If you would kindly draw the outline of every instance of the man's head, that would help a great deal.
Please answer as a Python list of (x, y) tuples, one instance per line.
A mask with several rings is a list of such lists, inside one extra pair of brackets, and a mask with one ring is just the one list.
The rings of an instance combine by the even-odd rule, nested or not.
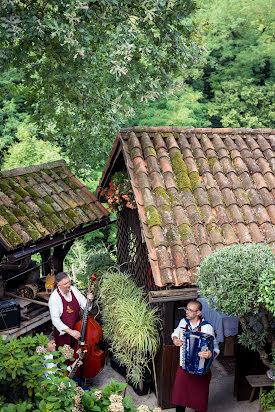
[(202, 305), (199, 301), (195, 300), (191, 300), (187, 305), (186, 312), (186, 318), (191, 321), (194, 320), (195, 320), (201, 315)]
[(57, 285), (61, 291), (62, 293), (66, 294), (70, 291), (71, 285), (71, 281), (66, 272), (60, 272), (56, 275), (56, 279)]
[(52, 352), (55, 351), (56, 347), (56, 345), (55, 340), (53, 336), (47, 336), (48, 340), (47, 348), (46, 348), (48, 352)]

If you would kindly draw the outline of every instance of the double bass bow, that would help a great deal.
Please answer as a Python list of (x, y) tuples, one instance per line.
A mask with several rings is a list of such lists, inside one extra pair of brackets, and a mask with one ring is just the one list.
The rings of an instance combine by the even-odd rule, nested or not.
[[(96, 376), (101, 370), (104, 366), (105, 362), (105, 356), (104, 352), (99, 348), (99, 344), (103, 337), (103, 332), (101, 327), (96, 321), (93, 316), (88, 316), (89, 308), (89, 301), (87, 298), (87, 302), (84, 311), (82, 320), (78, 321), (73, 329), (80, 331), (80, 339), (76, 342), (74, 350), (75, 356), (77, 358), (77, 352), (79, 349), (83, 352), (86, 351), (83, 360), (83, 365), (76, 371), (76, 375), (82, 378), (92, 378)], [(88, 295), (92, 292), (96, 278), (95, 273), (91, 277), (91, 282), (88, 291)]]

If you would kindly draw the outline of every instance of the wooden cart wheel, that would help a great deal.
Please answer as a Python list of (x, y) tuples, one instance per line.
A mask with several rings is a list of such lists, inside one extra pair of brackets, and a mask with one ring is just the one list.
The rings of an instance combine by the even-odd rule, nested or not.
[(35, 298), (37, 294), (38, 290), (38, 286), (35, 284), (28, 284), (24, 286), (17, 289), (17, 295), (20, 296), (25, 297), (31, 299)]

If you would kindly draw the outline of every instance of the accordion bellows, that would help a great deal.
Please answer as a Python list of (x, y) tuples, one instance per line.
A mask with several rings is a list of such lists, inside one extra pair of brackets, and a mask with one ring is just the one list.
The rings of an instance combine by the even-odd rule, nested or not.
[[(197, 375), (202, 375), (206, 373), (209, 369), (211, 365), (214, 358), (214, 337), (208, 334), (200, 332), (194, 332), (187, 330), (184, 328), (180, 328), (180, 339), (184, 342), (180, 348), (180, 365), (182, 369), (190, 373), (193, 373)], [(207, 346), (212, 355), (210, 359), (200, 358), (198, 355), (199, 352), (206, 351)]]

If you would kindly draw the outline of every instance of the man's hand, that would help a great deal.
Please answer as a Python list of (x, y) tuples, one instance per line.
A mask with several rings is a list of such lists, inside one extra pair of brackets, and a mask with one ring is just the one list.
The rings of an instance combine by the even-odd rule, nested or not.
[(200, 358), (210, 359), (212, 354), (211, 353), (211, 352), (207, 347), (206, 351), (200, 352), (199, 351), (198, 355)]
[(91, 303), (93, 301), (94, 297), (92, 293), (91, 293), (87, 295), (87, 297), (90, 301)]
[(80, 338), (81, 334), (79, 331), (75, 330), (71, 330), (69, 333), (74, 339), (78, 340)]
[(78, 366), (80, 366), (84, 363), (80, 360), (79, 359), (75, 360), (71, 366), (73, 369), (75, 365), (78, 364)]
[(173, 338), (173, 342), (175, 346), (181, 346), (183, 343), (184, 342), (180, 339), (174, 336)]

